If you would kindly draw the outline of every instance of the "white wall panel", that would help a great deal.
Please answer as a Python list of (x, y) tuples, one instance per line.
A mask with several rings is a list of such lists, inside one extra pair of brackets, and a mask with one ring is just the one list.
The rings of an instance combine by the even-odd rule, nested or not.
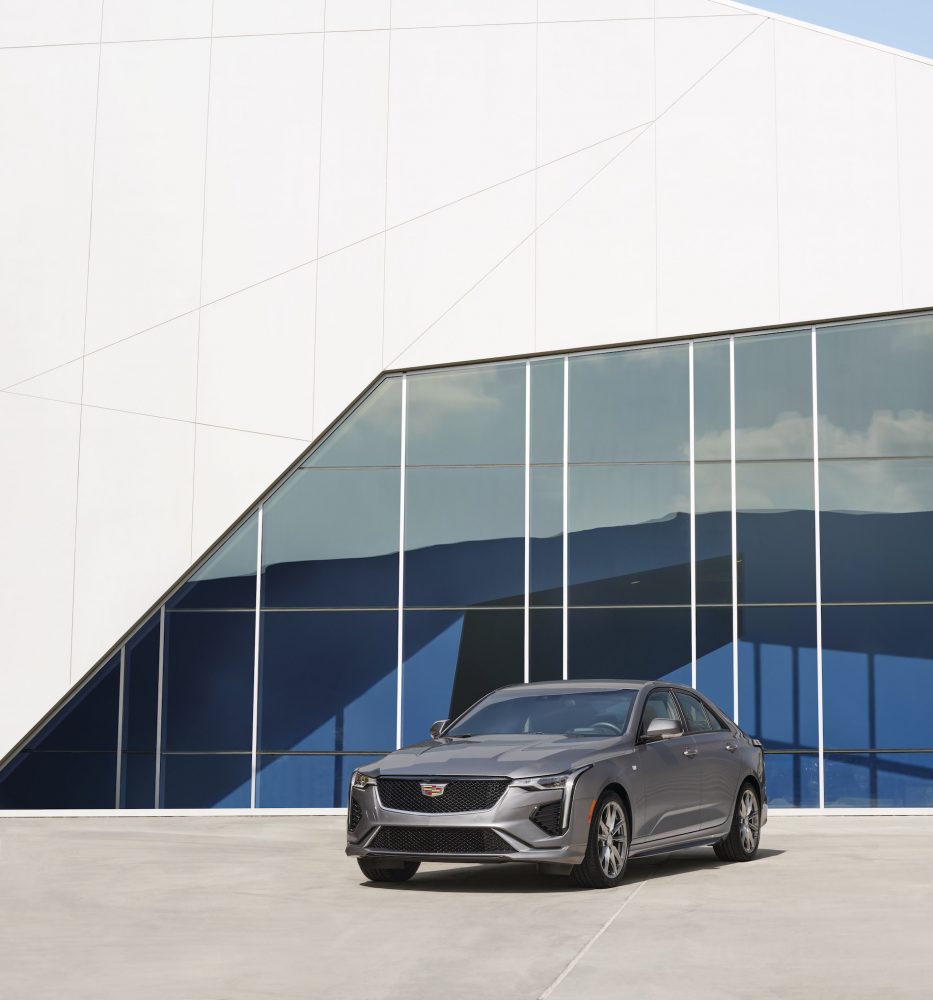
[(78, 407), (0, 393), (0, 426), (17, 432), (0, 434), (0, 467), (20, 473), (5, 480), (0, 521), (0, 547), (5, 568), (0, 577), (0, 757), (35, 723), (68, 688), (71, 638), (71, 615), (79, 414)]
[(214, 36), (319, 32), (323, 31), (325, 0), (225, 0), (214, 0)]
[(676, 18), (710, 17), (741, 16), (747, 12), (736, 8), (716, 2), (716, 0), (655, 0), (655, 10), (657, 19)]
[(101, 61), (100, 104), (97, 129), (86, 346), (92, 350), (178, 315), (198, 305), (209, 50), (209, 40), (114, 44), (103, 46)]
[(0, 160), (0, 386), (8, 386), (82, 354), (98, 55), (96, 46), (1, 51), (0, 60), (0, 127), (5, 153)]
[(399, 31), (392, 39), (389, 133), (388, 225), (398, 224), (534, 167), (535, 26), (512, 26), (463, 28), (459, 30)]
[(102, 1), (98, 0), (0, 0), (0, 46), (57, 45), (98, 42), (100, 35)]
[(83, 357), (45, 372), (34, 378), (18, 383), (15, 389), (9, 391), (21, 395), (64, 402), (81, 403), (84, 361)]
[(390, 26), (390, 18), (391, 0), (328, 0), (325, 13), (325, 27), (327, 31), (350, 31), (384, 29)]
[(778, 251), (773, 58), (773, 41), (770, 25), (751, 36), (657, 123), (659, 336), (773, 324), (779, 321)]
[(812, 319), (899, 308), (901, 303), (900, 246), (898, 227), (896, 106), (894, 88), (894, 56), (809, 29), (775, 23), (776, 54), (782, 320)]
[(632, 19), (651, 19), (654, 15), (654, 0), (539, 0), (538, 15), (541, 22), (560, 21)]
[(382, 231), (385, 221), (387, 104), (389, 63), (389, 31), (359, 31), (329, 34), (325, 43), (325, 73), (322, 130), (320, 226), (320, 253), (325, 254)]
[(211, 32), (211, 14), (212, 0), (105, 0), (103, 7), (103, 41), (116, 41), (155, 39), (190, 38), (209, 36)]
[(392, 0), (392, 27), (397, 28), (411, 28), (440, 26), (489, 25), (526, 22), (534, 23), (536, 19), (536, 0)]
[(202, 301), (209, 302), (316, 257), (322, 56), (323, 36), (319, 34), (214, 40), (213, 46), (205, 217)]
[(933, 179), (933, 66), (906, 59), (897, 59), (899, 182), (903, 269), (904, 307), (933, 307)]
[(71, 661), (74, 681), (121, 636), (191, 561), (192, 480), (194, 424), (85, 407), (82, 418), (75, 560), (75, 603)]
[(198, 420), (202, 423), (309, 439), (312, 433), (316, 264), (298, 269), (204, 308), (201, 315), (198, 390)]

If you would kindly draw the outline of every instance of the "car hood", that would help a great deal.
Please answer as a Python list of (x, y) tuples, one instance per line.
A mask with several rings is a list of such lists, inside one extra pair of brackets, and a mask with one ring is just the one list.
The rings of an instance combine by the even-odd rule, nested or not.
[(630, 745), (620, 737), (603, 738), (548, 735), (512, 736), (481, 736), (465, 738), (439, 738), (400, 749), (364, 769), (366, 773), (376, 776), (445, 776), (464, 775), (503, 776), (518, 778), (558, 773), (588, 764), (612, 754), (624, 752)]

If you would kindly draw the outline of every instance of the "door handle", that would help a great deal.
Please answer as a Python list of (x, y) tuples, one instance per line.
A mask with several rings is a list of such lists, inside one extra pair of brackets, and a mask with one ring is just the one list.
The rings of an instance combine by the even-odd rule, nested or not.
[(698, 751), (697, 749), (687, 749), (682, 753), (687, 757), (693, 757), (697, 755)]
[(731, 742), (726, 744), (725, 749), (730, 752), (735, 752), (738, 748), (738, 743)]

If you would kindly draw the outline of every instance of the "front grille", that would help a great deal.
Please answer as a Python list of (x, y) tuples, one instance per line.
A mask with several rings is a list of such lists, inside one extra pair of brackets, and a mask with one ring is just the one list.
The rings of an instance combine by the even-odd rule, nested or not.
[[(383, 806), (390, 809), (430, 814), (466, 812), (487, 810), (497, 803), (510, 783), (509, 778), (460, 778), (448, 780), (441, 778), (432, 778), (417, 779), (380, 777), (377, 782), (379, 798)], [(421, 784), (446, 784), (443, 795), (435, 797), (424, 796)]]
[(383, 826), (369, 845), (370, 849), (410, 854), (473, 855), (511, 853), (514, 849), (493, 831), (485, 828), (401, 827)]
[(557, 801), (537, 808), (531, 818), (534, 823), (546, 833), (552, 836), (556, 836), (560, 834), (561, 809), (562, 805), (561, 801)]
[(350, 804), (348, 823), (348, 830), (352, 832), (359, 824), (362, 818), (362, 810), (355, 798), (352, 798)]

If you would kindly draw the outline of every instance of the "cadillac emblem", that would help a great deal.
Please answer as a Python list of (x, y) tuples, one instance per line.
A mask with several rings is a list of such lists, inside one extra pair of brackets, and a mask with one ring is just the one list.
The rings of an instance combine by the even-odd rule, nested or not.
[(446, 783), (429, 783), (421, 782), (420, 786), (422, 794), (427, 797), (439, 797), (443, 795), (447, 786)]

